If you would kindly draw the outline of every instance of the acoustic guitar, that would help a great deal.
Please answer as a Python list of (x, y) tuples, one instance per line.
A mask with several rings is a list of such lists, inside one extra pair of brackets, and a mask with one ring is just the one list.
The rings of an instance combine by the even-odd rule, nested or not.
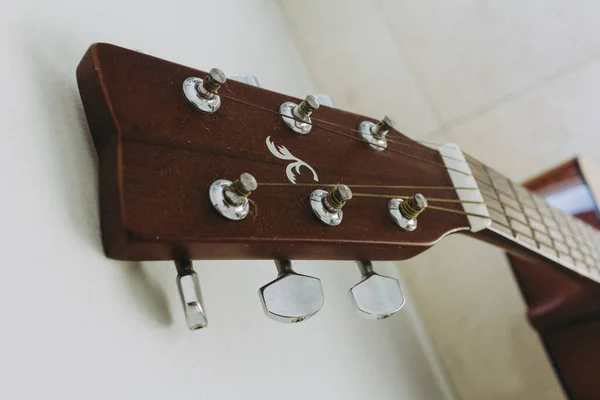
[[(207, 326), (198, 281), (190, 260), (233, 259), (275, 259), (278, 277), (258, 291), (267, 316), (283, 322), (300, 322), (317, 313), (324, 301), (319, 279), (295, 273), (290, 260), (356, 260), (364, 279), (350, 291), (352, 301), (361, 315), (377, 319), (388, 317), (401, 308), (404, 300), (396, 280), (375, 274), (370, 261), (410, 259), (452, 234), (465, 234), (500, 246), (530, 263), (514, 262), (527, 297), (531, 271), (541, 269), (561, 273), (577, 285), (591, 286), (600, 281), (600, 232), (593, 226), (554, 208), (533, 191), (537, 186), (522, 187), (452, 144), (437, 144), (413, 140), (394, 129), (394, 123), (388, 116), (379, 120), (319, 104), (315, 95), (300, 99), (227, 78), (218, 68), (205, 72), (109, 44), (93, 44), (77, 68), (78, 85), (93, 140), (99, 156), (99, 180), (103, 247), (109, 258), (134, 261), (175, 260), (179, 287), (190, 330)], [(531, 320), (543, 331), (557, 321), (535, 306), (537, 297), (533, 297)]]

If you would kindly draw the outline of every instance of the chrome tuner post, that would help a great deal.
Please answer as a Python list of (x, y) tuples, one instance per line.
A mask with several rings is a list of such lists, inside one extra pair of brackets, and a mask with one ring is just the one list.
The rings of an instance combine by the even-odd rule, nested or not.
[(391, 199), (388, 205), (389, 214), (396, 224), (401, 228), (407, 231), (414, 231), (417, 227), (417, 221), (416, 217), (427, 207), (428, 203), (425, 197), (422, 194), (418, 193), (406, 200), (397, 198)]
[(239, 179), (233, 182), (223, 179), (219, 179), (212, 183), (209, 189), (209, 196), (214, 209), (218, 211), (223, 216), (231, 220), (242, 220), (248, 215), (250, 206), (248, 198), (252, 192), (257, 189), (257, 181), (250, 173), (242, 173)]
[(309, 318), (316, 314), (322, 307), (324, 303), (324, 297), (321, 282), (318, 278), (300, 274), (293, 271), (290, 260), (275, 260), (278, 272), (277, 278), (259, 289), (259, 296), (265, 313), (268, 317), (280, 322), (291, 323), (295, 323), (300, 322)]
[(352, 199), (352, 192), (348, 186), (341, 184), (328, 191), (317, 189), (311, 193), (309, 204), (314, 215), (323, 223), (330, 226), (337, 226), (342, 222), (343, 216), (342, 208), (346, 202)]
[(363, 279), (349, 290), (351, 300), (355, 309), (360, 316), (370, 319), (384, 319), (392, 315), (398, 311), (403, 307), (405, 300), (398, 280), (391, 277), (379, 275), (373, 271), (372, 263), (369, 261), (357, 261)]
[(385, 150), (387, 147), (387, 143), (386, 136), (389, 131), (394, 128), (395, 124), (391, 117), (385, 116), (378, 124), (368, 121), (364, 121), (360, 123), (358, 129), (360, 137), (374, 150), (381, 151)]
[(283, 122), (293, 131), (300, 134), (307, 134), (311, 131), (312, 125), (310, 116), (314, 110), (318, 109), (320, 105), (316, 96), (312, 95), (308, 95), (299, 105), (293, 102), (284, 102), (280, 107), (280, 112)]
[(189, 102), (200, 111), (210, 114), (214, 113), (221, 107), (221, 97), (217, 94), (220, 88), (226, 81), (226, 75), (219, 69), (213, 67), (210, 72), (204, 79), (196, 77), (188, 77), (183, 83), (183, 92)]
[(207, 326), (207, 320), (203, 304), (197, 275), (190, 260), (177, 260), (175, 263), (178, 273), (177, 278), (177, 284), (187, 324), (189, 330), (196, 330), (201, 329)]

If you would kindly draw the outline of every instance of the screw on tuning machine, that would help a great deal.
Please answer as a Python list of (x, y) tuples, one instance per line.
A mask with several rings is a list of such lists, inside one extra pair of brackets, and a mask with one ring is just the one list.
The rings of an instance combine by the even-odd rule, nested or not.
[(418, 193), (406, 200), (397, 198), (391, 199), (388, 205), (389, 214), (399, 227), (407, 231), (414, 231), (417, 227), (417, 221), (416, 217), (423, 211), (424, 211), (428, 204), (426, 199), (422, 194)]
[(324, 303), (324, 297), (321, 282), (318, 278), (300, 274), (293, 271), (290, 260), (279, 260), (275, 262), (278, 272), (278, 277), (274, 280), (259, 289), (259, 296), (265, 313), (268, 317), (280, 322), (293, 323), (300, 322), (313, 316), (321, 309)]
[(323, 223), (330, 226), (337, 226), (342, 222), (343, 216), (342, 208), (346, 202), (352, 199), (352, 192), (348, 186), (341, 184), (328, 191), (317, 189), (311, 193), (309, 204), (314, 215)]
[(243, 220), (248, 214), (250, 205), (248, 199), (252, 191), (257, 190), (257, 183), (255, 178), (249, 173), (242, 173), (239, 179), (233, 182), (228, 180), (220, 179), (212, 183), (209, 189), (209, 197), (214, 208), (223, 216), (231, 220)]
[(293, 131), (300, 134), (307, 134), (311, 131), (312, 125), (310, 116), (314, 110), (318, 109), (320, 105), (316, 96), (312, 95), (308, 95), (299, 105), (293, 102), (284, 102), (280, 107), (280, 112), (283, 122)]
[(175, 263), (178, 273), (177, 278), (177, 284), (187, 324), (190, 330), (197, 330), (207, 326), (207, 320), (204, 309), (197, 275), (190, 260), (177, 260)]
[(360, 123), (358, 129), (360, 137), (374, 150), (381, 151), (385, 150), (387, 147), (387, 143), (386, 136), (389, 131), (395, 127), (395, 123), (391, 117), (385, 116), (380, 122), (376, 124), (370, 121), (364, 121)]
[(399, 282), (394, 278), (380, 275), (374, 272), (370, 261), (358, 261), (357, 263), (362, 275), (363, 279), (349, 290), (350, 297), (355, 309), (360, 316), (370, 319), (383, 319), (392, 315), (401, 309), (404, 305), (405, 301)]
[(221, 97), (217, 94), (220, 88), (226, 81), (226, 75), (219, 69), (213, 67), (210, 72), (204, 79), (196, 77), (188, 77), (183, 83), (183, 91), (188, 101), (200, 111), (211, 114), (216, 112), (221, 107)]

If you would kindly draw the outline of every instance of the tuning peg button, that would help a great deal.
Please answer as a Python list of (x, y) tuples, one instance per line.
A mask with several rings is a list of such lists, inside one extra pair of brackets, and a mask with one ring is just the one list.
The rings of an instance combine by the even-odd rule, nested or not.
[(383, 319), (392, 315), (401, 309), (404, 305), (405, 301), (399, 282), (395, 278), (380, 275), (374, 272), (370, 261), (358, 261), (357, 263), (361, 272), (363, 279), (349, 290), (350, 297), (354, 307), (360, 316), (371, 319)]
[(178, 273), (177, 278), (177, 284), (188, 327), (191, 330), (197, 330), (207, 326), (207, 320), (203, 304), (197, 275), (190, 260), (179, 260), (175, 262)]
[(275, 262), (278, 272), (278, 277), (274, 280), (259, 289), (259, 296), (265, 313), (268, 317), (280, 322), (293, 323), (300, 322), (313, 316), (321, 309), (324, 303), (324, 297), (321, 282), (318, 278), (300, 274), (293, 271), (290, 260), (279, 260)]

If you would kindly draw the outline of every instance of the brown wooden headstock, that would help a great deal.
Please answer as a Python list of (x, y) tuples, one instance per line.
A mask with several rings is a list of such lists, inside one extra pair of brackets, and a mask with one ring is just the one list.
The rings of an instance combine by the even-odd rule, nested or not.
[[(316, 220), (308, 206), (309, 194), (318, 187), (300, 184), (348, 184), (355, 193), (409, 195), (420, 192), (427, 196), (457, 200), (455, 190), (399, 189), (376, 187), (362, 188), (351, 185), (377, 185), (453, 186), (439, 153), (394, 132), (391, 151), (374, 151), (358, 138), (355, 130), (361, 121), (372, 119), (324, 106), (315, 111), (312, 131), (307, 135), (296, 134), (286, 127), (277, 113), (282, 102), (301, 100), (230, 80), (221, 88), (222, 106), (214, 115), (204, 114), (189, 104), (182, 91), (182, 82), (189, 77), (205, 77), (206, 73), (137, 52), (106, 44), (95, 44), (87, 52), (77, 69), (77, 78), (87, 118), (100, 159), (100, 187), (103, 242), (108, 257), (126, 260), (168, 260), (185, 257), (195, 259), (321, 259), (398, 260), (412, 257), (449, 233), (470, 228), (465, 215), (428, 209), (419, 216), (419, 228), (413, 232), (402, 231), (389, 217), (386, 198), (355, 197), (345, 205), (343, 224), (331, 228)], [(217, 179), (235, 180), (244, 171), (256, 176), (259, 187), (251, 196), (251, 212), (243, 221), (230, 221), (219, 215), (209, 203), (208, 188)], [(268, 140), (278, 147), (283, 146), (296, 157), (312, 167), (318, 178), (304, 165), (296, 175), (296, 185), (291, 184), (285, 172), (290, 161), (277, 158), (267, 147)], [(445, 203), (446, 208), (462, 210), (460, 203)], [(260, 183), (287, 183), (287, 186), (268, 186)]]

